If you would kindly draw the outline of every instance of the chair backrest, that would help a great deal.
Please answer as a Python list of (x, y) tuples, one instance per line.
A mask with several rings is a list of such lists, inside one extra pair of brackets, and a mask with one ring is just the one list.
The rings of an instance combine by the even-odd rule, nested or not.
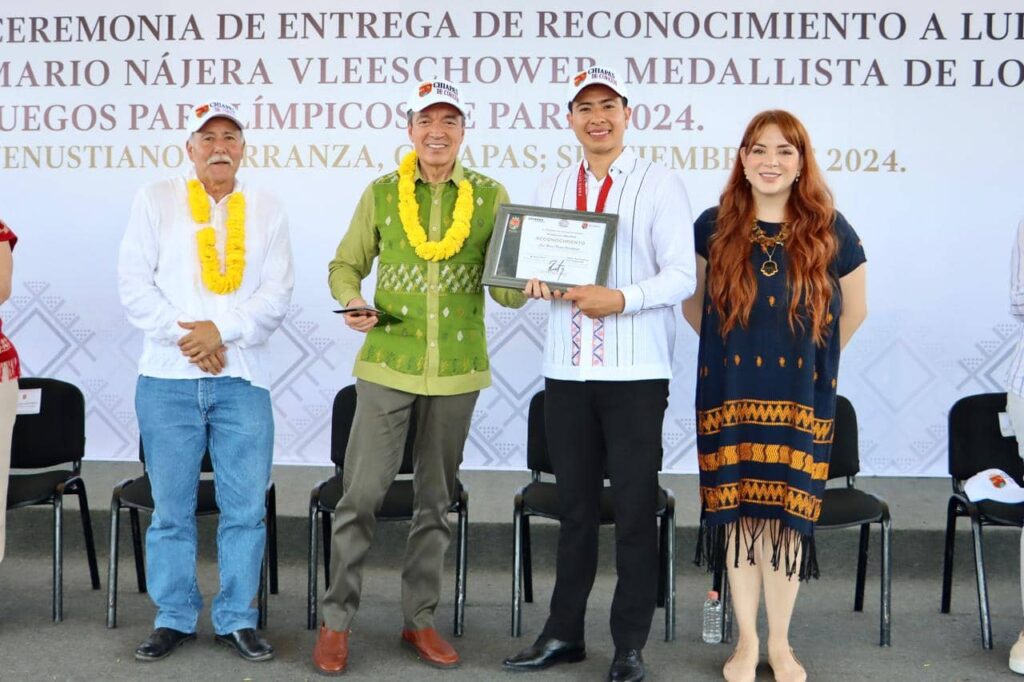
[[(340, 389), (334, 399), (333, 406), (330, 453), (332, 462), (336, 465), (339, 472), (344, 469), (345, 454), (353, 422), (357, 399), (356, 388), (353, 384)], [(416, 428), (415, 408), (413, 409), (410, 418), (400, 474), (413, 474), (413, 450)]]
[[(527, 465), (536, 479), (541, 473), (554, 474), (546, 438), (545, 421), (545, 390), (540, 390), (532, 397), (528, 411), (527, 456)], [(595, 429), (595, 436), (598, 440), (596, 447), (604, 452), (605, 448), (600, 429)], [(607, 466), (607, 459), (603, 457), (605, 466), (604, 479), (608, 479)]]
[(20, 378), (20, 389), (41, 389), (40, 413), (36, 414), (21, 414), (16, 418), (12, 437), (11, 468), (43, 468), (65, 463), (78, 464), (84, 456), (85, 444), (85, 405), (83, 393), (74, 385), (60, 380), (47, 378)]
[(834, 420), (834, 433), (830, 459), (828, 479), (853, 477), (859, 473), (859, 452), (857, 419), (855, 411), (849, 400), (841, 395), (837, 395)]
[(1018, 453), (1018, 444), (1015, 438), (1001, 436), (998, 415), (1005, 410), (1006, 393), (986, 393), (967, 396), (958, 400), (950, 409), (948, 427), (948, 462), (950, 475), (958, 483), (985, 469), (996, 468), (1003, 470), (1021, 484), (1024, 465)]
[(544, 406), (545, 392), (541, 390), (534, 394), (531, 400), (528, 411), (527, 454), (527, 466), (533, 473), (553, 473), (546, 438), (544, 414)]
[[(208, 449), (204, 454), (201, 464), (200, 471), (202, 473), (209, 473), (213, 472), (212, 459)], [(143, 464), (145, 469), (145, 453), (141, 436), (139, 437), (139, 459)]]

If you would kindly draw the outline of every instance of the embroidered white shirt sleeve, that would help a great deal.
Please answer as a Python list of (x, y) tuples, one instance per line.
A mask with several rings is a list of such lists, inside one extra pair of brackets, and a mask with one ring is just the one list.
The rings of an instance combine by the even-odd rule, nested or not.
[(158, 211), (152, 199), (152, 193), (145, 188), (138, 192), (133, 202), (127, 228), (120, 247), (118, 273), (119, 295), (130, 323), (155, 341), (173, 346), (186, 332), (177, 322), (187, 319), (187, 315), (172, 304), (156, 284), (155, 277), (159, 252), (158, 221)]
[(693, 294), (696, 284), (696, 270), (694, 254), (691, 208), (685, 186), (678, 173), (671, 172), (665, 174), (652, 192), (655, 202), (650, 241), (658, 271), (652, 276), (621, 288), (625, 302), (623, 313), (628, 314), (658, 307), (674, 307)]

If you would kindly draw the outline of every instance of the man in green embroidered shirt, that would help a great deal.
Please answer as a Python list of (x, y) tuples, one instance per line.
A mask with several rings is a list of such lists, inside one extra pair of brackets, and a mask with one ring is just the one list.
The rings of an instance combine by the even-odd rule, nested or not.
[[(425, 662), (438, 667), (458, 666), (458, 653), (435, 631), (433, 615), (439, 599), (443, 558), (450, 538), (447, 517), (478, 391), (490, 385), (481, 276), (497, 207), (510, 199), (500, 183), (463, 167), (457, 158), (465, 131), (465, 108), (457, 88), (446, 80), (421, 82), (410, 96), (408, 133), (414, 148), (397, 170), (376, 180), (366, 189), (328, 270), (332, 296), (346, 308), (368, 306), (359, 286), (378, 258), (377, 284), (372, 310), (345, 313), (346, 325), (368, 335), (355, 363), (357, 406), (345, 458), (344, 493), (334, 516), (330, 586), (322, 601), (323, 624), (312, 656), (319, 671), (338, 675), (347, 665), (349, 628), (359, 606), (362, 564), (375, 530), (375, 514), (400, 467), (410, 418), (415, 410), (414, 483), (416, 506), (408, 539), (402, 578), (403, 642)], [(491, 296), (504, 307), (521, 307), (526, 299), (521, 291), (491, 288)]]

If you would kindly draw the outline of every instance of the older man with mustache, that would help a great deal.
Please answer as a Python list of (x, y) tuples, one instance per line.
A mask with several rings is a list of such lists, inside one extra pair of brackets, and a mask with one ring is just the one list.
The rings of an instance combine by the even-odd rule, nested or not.
[(191, 115), (186, 149), (195, 173), (145, 186), (136, 196), (120, 251), (118, 288), (130, 322), (145, 333), (136, 392), (136, 408), (155, 508), (147, 536), (148, 591), (157, 608), (154, 631), (134, 652), (139, 661), (158, 661), (194, 637), (202, 599), (196, 579), (196, 500), (201, 462), (206, 451), (212, 457), (219, 516), (218, 538), (220, 590), (211, 605), (215, 639), (249, 661), (267, 661), (275, 655), (271, 646), (256, 633), (257, 613), (252, 604), (258, 588), (264, 545), (265, 493), (272, 463), (274, 426), (269, 392), (268, 339), (281, 324), (290, 302), (294, 278), (287, 222), (282, 205), (272, 196), (243, 184), (236, 177), (244, 150), (243, 125), (234, 106), (214, 101), (196, 107)]

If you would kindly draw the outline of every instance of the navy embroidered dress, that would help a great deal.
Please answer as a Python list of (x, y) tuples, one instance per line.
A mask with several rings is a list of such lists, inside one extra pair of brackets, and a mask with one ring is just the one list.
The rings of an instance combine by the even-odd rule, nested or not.
[[(784, 561), (787, 574), (798, 573), (801, 579), (818, 576), (813, 543), (813, 527), (820, 514), (822, 493), (827, 479), (832, 439), (840, 345), (838, 323), (842, 299), (837, 280), (830, 305), (830, 325), (824, 345), (817, 347), (809, 334), (789, 328), (786, 245), (778, 246), (772, 255), (780, 270), (770, 278), (759, 271), (766, 258), (759, 245), (751, 243), (751, 257), (758, 289), (747, 328), (735, 327), (724, 340), (720, 332), (720, 320), (705, 287), (699, 349), (696, 400), (703, 538), (698, 549), (698, 561), (706, 560), (712, 570), (721, 566), (726, 557), (739, 562), (740, 546), (737, 537), (725, 538), (724, 525), (742, 519), (754, 538), (767, 530), (772, 534), (773, 566)], [(837, 211), (834, 226), (839, 248), (831, 269), (834, 280), (849, 274), (866, 260), (860, 240), (845, 218)], [(707, 260), (709, 239), (714, 232), (717, 207), (706, 210), (695, 222), (695, 249)], [(768, 236), (777, 234), (782, 225), (759, 222)], [(768, 521), (778, 521), (781, 532), (773, 533)], [(792, 560), (798, 548), (802, 550), (799, 567)], [(753, 544), (746, 547), (748, 559), (753, 560)]]

